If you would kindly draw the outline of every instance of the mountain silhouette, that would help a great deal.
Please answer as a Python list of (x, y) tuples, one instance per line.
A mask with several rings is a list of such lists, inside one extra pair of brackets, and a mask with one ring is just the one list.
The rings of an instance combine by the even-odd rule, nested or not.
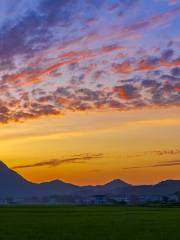
[(10, 169), (1, 161), (0, 162), (0, 197), (25, 196), (29, 194), (30, 192), (35, 191), (36, 185), (24, 179), (24, 178), (14, 171)]
[(180, 180), (166, 180), (154, 185), (141, 185), (137, 186), (129, 184), (119, 179), (116, 179), (103, 185), (89, 186), (79, 186), (64, 182), (59, 180), (55, 180), (47, 182), (41, 183), (33, 183), (28, 181), (16, 172), (12, 170), (1, 161), (0, 162), (0, 198), (6, 198), (10, 197), (14, 198), (21, 197), (40, 197), (54, 195), (67, 195), (86, 196), (90, 196), (98, 194), (115, 194), (138, 195), (149, 195), (153, 194), (162, 195), (172, 194), (176, 192), (180, 191)]
[(30, 182), (25, 179), (20, 175), (14, 171), (10, 169), (1, 161), (0, 162), (0, 198), (3, 197), (21, 197), (40, 196), (44, 196), (52, 194), (62, 194), (60, 193), (67, 194), (72, 194), (75, 189), (79, 188), (69, 183), (64, 183), (63, 181), (57, 180), (49, 182), (41, 183), (39, 184)]
[(162, 195), (168, 195), (173, 194), (178, 191), (180, 191), (180, 180), (167, 180), (163, 181), (158, 183), (159, 184), (151, 185), (147, 185), (131, 186), (127, 187), (129, 188), (125, 188), (120, 192), (127, 195)]

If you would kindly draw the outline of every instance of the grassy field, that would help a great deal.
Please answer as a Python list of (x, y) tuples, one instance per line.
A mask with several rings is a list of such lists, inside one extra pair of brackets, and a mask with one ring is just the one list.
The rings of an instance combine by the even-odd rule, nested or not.
[(0, 240), (50, 240), (112, 240), (174, 240), (180, 240), (180, 208), (144, 208), (99, 206), (81, 207), (50, 207), (44, 206), (24, 207), (0, 207)]

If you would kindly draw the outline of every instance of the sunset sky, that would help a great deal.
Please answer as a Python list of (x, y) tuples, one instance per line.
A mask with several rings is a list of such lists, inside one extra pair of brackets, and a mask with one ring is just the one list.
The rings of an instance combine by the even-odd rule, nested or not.
[(30, 181), (39, 182), (57, 179), (81, 185), (92, 184), (100, 184), (118, 178), (133, 184), (145, 184), (154, 183), (166, 179), (180, 179), (180, 0), (0, 0), (0, 159), (5, 163)]

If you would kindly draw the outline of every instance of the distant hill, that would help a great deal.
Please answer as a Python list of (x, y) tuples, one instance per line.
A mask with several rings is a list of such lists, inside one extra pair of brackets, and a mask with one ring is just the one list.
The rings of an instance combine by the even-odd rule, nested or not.
[(36, 189), (36, 184), (31, 183), (26, 180), (21, 176), (14, 171), (8, 168), (4, 163), (0, 161), (0, 197), (9, 197), (26, 196), (32, 193), (35, 194), (36, 194), (37, 190)]
[(15, 197), (38, 197), (54, 195), (54, 194), (59, 195), (69, 195), (90, 196), (100, 194), (111, 194), (142, 195), (153, 195), (151, 194), (163, 195), (172, 194), (176, 192), (180, 191), (180, 180), (167, 180), (159, 183), (155, 185), (143, 185), (137, 186), (129, 184), (119, 179), (117, 179), (103, 185), (89, 186), (78, 186), (58, 180), (51, 181), (38, 184), (30, 182), (25, 179), (17, 173), (7, 167), (4, 163), (0, 161), (0, 198)]
[(80, 187), (79, 191), (77, 193), (78, 195), (89, 196), (101, 194), (110, 194), (116, 191), (116, 189), (118, 189), (123, 190), (123, 189), (128, 187), (131, 186), (131, 185), (119, 179), (116, 179), (103, 185), (90, 186), (86, 186)]
[(121, 192), (121, 193), (129, 195), (166, 195), (173, 194), (178, 191), (180, 191), (180, 180), (166, 180), (154, 185), (148, 185), (132, 186), (125, 188)]
[(80, 187), (69, 183), (66, 183), (62, 181), (58, 180), (55, 180), (53, 181), (37, 184), (35, 185), (38, 185), (39, 194), (42, 195), (56, 194), (63, 195), (67, 195), (76, 194), (77, 191), (79, 191)]
[(10, 169), (1, 161), (0, 162), (0, 198), (9, 197), (21, 197), (40, 196), (44, 196), (52, 194), (73, 194), (75, 190), (77, 190), (80, 188), (77, 186), (75, 186), (71, 184), (62, 182), (63, 181), (57, 180), (38, 184), (29, 182), (17, 173), (14, 171)]

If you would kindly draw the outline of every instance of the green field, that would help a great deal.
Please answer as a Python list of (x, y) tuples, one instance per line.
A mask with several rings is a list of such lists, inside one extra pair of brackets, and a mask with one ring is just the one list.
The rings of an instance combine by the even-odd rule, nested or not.
[(154, 208), (115, 207), (106, 206), (72, 207), (50, 207), (44, 206), (24, 207), (0, 207), (0, 240), (27, 240), (25, 239), (34, 240), (91, 240), (117, 240), (115, 239), (124, 240), (180, 240), (180, 208)]

